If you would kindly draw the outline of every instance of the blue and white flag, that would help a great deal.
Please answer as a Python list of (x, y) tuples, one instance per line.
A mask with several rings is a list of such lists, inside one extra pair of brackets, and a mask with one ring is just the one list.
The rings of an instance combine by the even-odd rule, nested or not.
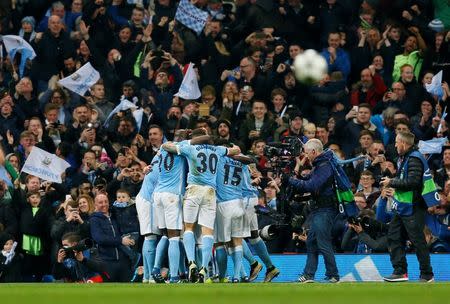
[(197, 77), (196, 73), (194, 69), (194, 64), (190, 63), (178, 92), (174, 95), (187, 100), (194, 100), (198, 99), (201, 95), (200, 89), (199, 89)]
[(36, 53), (29, 43), (19, 36), (15, 35), (7, 35), (3, 37), (3, 41), (7, 52), (12, 62), (17, 52), (21, 52), (21, 61), (19, 65), (19, 73), (20, 77), (23, 77), (26, 62), (29, 58), (31, 60), (36, 57)]
[(135, 120), (137, 125), (138, 131), (140, 131), (142, 123), (144, 112), (144, 111), (141, 107), (140, 109), (133, 111), (133, 113), (132, 114)]
[(49, 153), (35, 146), (34, 146), (31, 151), (21, 171), (38, 177), (44, 180), (53, 182), (58, 183), (62, 183), (62, 179), (61, 176), (70, 165), (68, 162), (60, 158), (54, 154)]
[(434, 138), (430, 140), (424, 141), (420, 140), (418, 144), (419, 152), (423, 154), (439, 154), (442, 152), (442, 148), (446, 143), (448, 141), (447, 137), (442, 137), (444, 138)]
[(58, 83), (73, 92), (79, 95), (83, 96), (89, 88), (93, 86), (100, 78), (99, 72), (93, 68), (91, 64), (88, 62), (75, 72), (69, 76), (62, 79), (58, 81)]
[(180, 0), (176, 13), (175, 18), (177, 20), (187, 27), (195, 31), (199, 35), (202, 31), (206, 24), (208, 17), (208, 13), (196, 7), (187, 0)]
[(434, 75), (432, 79), (431, 84), (425, 84), (426, 91), (431, 94), (436, 96), (441, 100), (443, 97), (444, 92), (442, 86), (442, 82), (443, 72), (441, 69), (441, 71)]
[[(135, 109), (139, 108), (132, 102), (126, 99), (122, 99), (120, 103), (112, 110), (106, 119), (104, 125), (106, 127), (108, 127), (110, 119), (111, 120), (113, 116), (113, 115), (121, 111), (126, 111), (130, 109)], [(141, 120), (142, 122), (142, 118), (141, 116)]]

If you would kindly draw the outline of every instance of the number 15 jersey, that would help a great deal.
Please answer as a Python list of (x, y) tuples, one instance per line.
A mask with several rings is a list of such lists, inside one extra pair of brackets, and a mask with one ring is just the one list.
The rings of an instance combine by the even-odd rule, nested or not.
[(216, 176), (219, 157), (220, 158), (227, 155), (227, 148), (220, 146), (215, 146), (206, 144), (198, 145), (190, 145), (190, 141), (183, 141), (177, 144), (178, 154), (184, 156), (188, 160), (189, 171), (187, 181), (188, 185), (192, 185), (209, 186), (216, 189)]
[(218, 164), (217, 183), (217, 189), (216, 193), (218, 203), (239, 199), (243, 199), (243, 164), (239, 161), (233, 159), (229, 157), (221, 157)]

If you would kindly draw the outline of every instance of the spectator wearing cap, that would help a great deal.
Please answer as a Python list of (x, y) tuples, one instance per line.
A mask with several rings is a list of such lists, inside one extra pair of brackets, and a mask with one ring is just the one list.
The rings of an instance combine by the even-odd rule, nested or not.
[(383, 80), (379, 74), (375, 71), (375, 66), (372, 65), (367, 68), (363, 69), (360, 74), (360, 80), (355, 86), (351, 93), (350, 98), (350, 102), (353, 106), (357, 106), (361, 103), (366, 103), (370, 104), (372, 108), (381, 100), (384, 94), (388, 90)]
[(277, 141), (281, 141), (286, 137), (291, 136), (296, 137), (300, 139), (303, 139), (304, 135), (303, 134), (303, 116), (300, 112), (296, 111), (292, 111), (288, 113), (289, 123), (289, 124), (288, 128), (283, 129), (278, 127), (277, 131), (274, 136), (274, 140)]
[(231, 122), (227, 120), (223, 119), (217, 121), (217, 130), (216, 128), (217, 136), (221, 139), (225, 140), (229, 143), (232, 143), (240, 147), (243, 152), (245, 148), (245, 147), (243, 143), (239, 140), (233, 137), (230, 132), (232, 128)]
[(29, 42), (33, 41), (36, 36), (35, 28), (36, 22), (34, 17), (32, 16), (25, 16), (21, 21), (21, 28), (19, 31), (19, 36), (23, 38), (25, 41)]

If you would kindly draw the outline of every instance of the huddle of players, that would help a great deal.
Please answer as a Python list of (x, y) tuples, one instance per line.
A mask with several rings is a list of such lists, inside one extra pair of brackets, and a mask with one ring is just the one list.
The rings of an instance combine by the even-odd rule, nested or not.
[[(258, 199), (258, 189), (251, 184), (251, 175), (247, 165), (252, 159), (240, 154), (240, 148), (235, 146), (228, 147), (210, 144), (212, 138), (206, 134), (206, 129), (197, 129), (192, 131), (192, 140), (186, 140), (187, 134), (184, 129), (176, 132), (174, 142), (166, 142), (152, 161), (150, 170), (145, 176), (142, 187), (136, 198), (136, 205), (139, 218), (141, 233), (145, 238), (143, 246), (144, 282), (165, 282), (160, 272), (163, 259), (168, 251), (170, 283), (180, 282), (185, 274), (185, 263), (186, 257), (188, 262), (188, 280), (193, 283), (214, 281), (227, 282), (226, 277), (228, 254), (232, 257), (234, 267), (232, 282), (249, 281), (255, 280), (263, 266), (255, 260), (244, 238), (248, 238), (251, 245), (266, 267), (265, 282), (269, 282), (279, 274), (279, 270), (272, 264), (265, 243), (258, 235), (258, 225), (254, 207)], [(208, 266), (212, 258), (213, 246), (215, 250), (215, 262), (217, 266), (218, 278), (208, 278)], [(242, 261), (244, 257), (251, 265), (249, 277), (245, 272)], [(162, 235), (158, 243), (156, 235)]]

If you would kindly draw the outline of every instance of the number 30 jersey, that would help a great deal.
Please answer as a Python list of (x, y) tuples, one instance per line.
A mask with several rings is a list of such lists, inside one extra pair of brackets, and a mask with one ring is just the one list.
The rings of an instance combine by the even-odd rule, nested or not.
[(158, 169), (160, 173), (157, 187), (155, 188), (154, 192), (167, 192), (172, 193), (178, 195), (183, 195), (185, 191), (186, 185), (186, 178), (187, 166), (185, 158), (181, 156), (174, 154), (168, 152), (163, 149), (160, 149), (159, 154), (159, 158)]
[(238, 161), (226, 156), (219, 159), (217, 174), (217, 185), (216, 189), (217, 195), (217, 202), (219, 203), (243, 198), (242, 188), (243, 186), (243, 164), (239, 161)]
[(188, 160), (189, 171), (187, 181), (188, 185), (192, 185), (209, 186), (216, 189), (216, 176), (219, 158), (227, 155), (227, 148), (220, 146), (215, 146), (206, 144), (198, 145), (190, 145), (190, 141), (183, 141), (177, 144), (178, 154), (184, 156)]

